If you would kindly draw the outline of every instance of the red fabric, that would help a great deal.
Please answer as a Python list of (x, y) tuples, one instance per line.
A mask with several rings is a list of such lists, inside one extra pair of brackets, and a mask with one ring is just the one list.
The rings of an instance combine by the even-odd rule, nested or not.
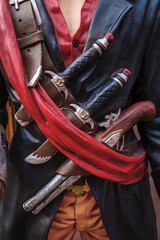
[(18, 46), (11, 15), (8, 1), (0, 0), (0, 54), (0, 58), (9, 79), (12, 85), (18, 94), (21, 101), (27, 111), (33, 118), (36, 122), (41, 130), (51, 142), (53, 144), (63, 153), (79, 166), (95, 175), (108, 180), (119, 182), (123, 184), (128, 184), (136, 182), (142, 178), (146, 171), (146, 165), (144, 161), (145, 157), (145, 153), (143, 150), (140, 155), (135, 157), (131, 157), (123, 156), (107, 147), (74, 126), (64, 115), (49, 97), (47, 94), (39, 84), (39, 82), (35, 88), (28, 88), (26, 82), (24, 70), (21, 55)]
[[(45, 5), (53, 23), (55, 30), (57, 41), (61, 50), (64, 62), (66, 66), (70, 65), (78, 56), (80, 56), (83, 50), (86, 41), (89, 28), (91, 20), (99, 0), (86, 0), (83, 5), (81, 11), (81, 19), (80, 26), (72, 38), (70, 35), (65, 18), (64, 18), (59, 6), (58, 0), (44, 0)], [(78, 40), (78, 47), (73, 47), (73, 42)]]

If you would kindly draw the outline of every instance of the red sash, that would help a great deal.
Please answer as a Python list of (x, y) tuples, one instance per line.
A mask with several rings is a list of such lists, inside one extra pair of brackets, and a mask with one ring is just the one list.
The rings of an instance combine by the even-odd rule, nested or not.
[(17, 40), (13, 25), (8, 1), (0, 0), (0, 58), (10, 82), (16, 91), (23, 105), (27, 111), (34, 119), (41, 130), (50, 141), (59, 150), (79, 166), (89, 172), (97, 176), (108, 180), (125, 184), (130, 184), (138, 181), (142, 178), (146, 171), (145, 154), (144, 150), (142, 150), (141, 154), (135, 157), (130, 157), (122, 155), (112, 150), (77, 128), (68, 120), (43, 89), (39, 83), (35, 88), (28, 88), (26, 82), (23, 64), (17, 41)]

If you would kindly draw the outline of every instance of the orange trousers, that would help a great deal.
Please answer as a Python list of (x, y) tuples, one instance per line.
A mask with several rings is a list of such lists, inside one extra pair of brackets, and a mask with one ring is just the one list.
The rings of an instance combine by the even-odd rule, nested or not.
[(91, 191), (87, 192), (77, 196), (70, 190), (65, 193), (65, 195), (57, 213), (51, 225), (48, 236), (48, 240), (72, 240), (74, 236), (76, 231), (80, 231), (81, 239), (84, 240), (109, 240), (109, 237), (108, 237), (102, 222), (100, 210), (99, 209), (93, 195)]

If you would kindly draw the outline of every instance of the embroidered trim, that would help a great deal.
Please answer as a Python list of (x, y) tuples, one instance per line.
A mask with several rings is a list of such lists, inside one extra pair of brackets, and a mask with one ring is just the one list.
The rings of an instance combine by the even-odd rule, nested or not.
[(71, 190), (76, 196), (83, 194), (85, 192), (89, 192), (91, 190), (88, 184), (86, 178), (85, 181), (85, 185), (79, 186), (81, 185), (72, 185), (67, 188), (67, 190)]

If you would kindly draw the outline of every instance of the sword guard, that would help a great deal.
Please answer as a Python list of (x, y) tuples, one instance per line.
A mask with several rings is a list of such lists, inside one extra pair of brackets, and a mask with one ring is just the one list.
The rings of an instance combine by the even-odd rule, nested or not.
[(77, 111), (74, 112), (77, 117), (85, 124), (88, 123), (91, 127), (91, 129), (93, 129), (95, 124), (94, 123), (92, 119), (91, 119), (89, 114), (88, 111), (87, 111), (83, 109), (79, 106), (76, 104), (71, 104), (69, 105)]
[(106, 119), (102, 122), (98, 124), (100, 125), (98, 126), (103, 127), (106, 129), (110, 128), (111, 126), (115, 124), (115, 123), (118, 119), (121, 113), (121, 109), (119, 108), (117, 112), (118, 113), (112, 113), (108, 115), (107, 115), (103, 118)]

